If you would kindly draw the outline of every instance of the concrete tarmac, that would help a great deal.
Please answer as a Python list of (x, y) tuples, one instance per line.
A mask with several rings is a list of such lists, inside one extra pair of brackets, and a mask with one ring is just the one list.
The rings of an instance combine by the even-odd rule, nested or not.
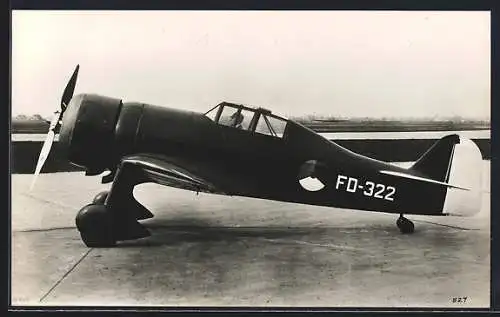
[[(377, 307), (451, 307), (455, 308), (488, 307), (490, 302), (490, 211), (489, 194), (485, 194), (482, 212), (473, 218), (406, 216), (415, 222), (416, 232), (412, 235), (401, 235), (395, 224), (398, 215), (383, 214), (267, 201), (256, 199), (200, 194), (149, 184), (137, 186), (134, 195), (154, 213), (156, 217), (142, 222), (152, 231), (152, 237), (120, 243), (116, 248), (92, 249), (85, 247), (74, 225), (74, 218), (78, 209), (89, 202), (96, 193), (110, 187), (99, 183), (99, 177), (85, 177), (79, 172), (41, 174), (32, 193), (28, 192), (32, 175), (12, 175), (12, 250), (11, 277), (12, 305), (29, 305), (212, 306)], [(485, 188), (489, 188), (489, 162), (484, 162)], [(466, 297), (466, 301), (456, 302), (458, 297)]]

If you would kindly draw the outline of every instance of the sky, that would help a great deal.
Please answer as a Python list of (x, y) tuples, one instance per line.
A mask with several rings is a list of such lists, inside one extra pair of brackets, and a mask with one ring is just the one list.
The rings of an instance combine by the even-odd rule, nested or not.
[(437, 118), (457, 116), (468, 118), (490, 119), (490, 12), (362, 11), (12, 11), (12, 115), (40, 113), (47, 117), (58, 108), (63, 90), (76, 64), (80, 64), (80, 72), (75, 93), (92, 93), (152, 104), (204, 112), (222, 101), (227, 101), (265, 107), (280, 115), (297, 117), (309, 115), (350, 117)]

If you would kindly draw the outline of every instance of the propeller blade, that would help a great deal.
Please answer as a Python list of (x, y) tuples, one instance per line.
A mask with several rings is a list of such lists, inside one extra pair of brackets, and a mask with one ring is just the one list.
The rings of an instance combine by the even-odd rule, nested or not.
[(63, 113), (65, 109), (66, 109), (71, 99), (72, 99), (75, 88), (79, 70), (79, 64), (78, 64), (75, 69), (69, 81), (68, 82), (66, 87), (63, 93), (61, 101), (61, 109)]
[(55, 136), (55, 132), (52, 130), (50, 130), (44, 143), (36, 166), (35, 174), (30, 187), (30, 191), (32, 190), (34, 186), (38, 176), (47, 158), (53, 143)]
[(50, 152), (52, 145), (54, 141), (56, 130), (60, 125), (60, 121), (62, 116), (73, 96), (76, 84), (79, 68), (79, 63), (75, 69), (70, 79), (67, 84), (63, 93), (61, 101), (60, 110), (56, 111), (50, 123), (49, 131), (46, 139), (44, 143), (38, 159), (36, 167), (34, 176), (30, 187), (30, 191), (32, 190), (47, 158)]
[(54, 131), (55, 133), (56, 126), (57, 128), (59, 122), (61, 118), (61, 113), (60, 111), (56, 111), (51, 121), (50, 120), (49, 131)]

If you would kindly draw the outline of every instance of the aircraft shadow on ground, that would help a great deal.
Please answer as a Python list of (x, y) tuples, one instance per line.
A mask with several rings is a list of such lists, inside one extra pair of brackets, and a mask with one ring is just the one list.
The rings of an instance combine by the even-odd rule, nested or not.
[(384, 223), (362, 224), (358, 226), (354, 224), (334, 226), (290, 226), (276, 225), (254, 226), (229, 226), (194, 217), (176, 217), (167, 219), (152, 219), (142, 223), (151, 232), (151, 236), (146, 238), (128, 241), (123, 241), (118, 244), (119, 247), (153, 247), (181, 245), (187, 243), (199, 243), (203, 244), (218, 243), (249, 243), (266, 240), (278, 242), (295, 241), (293, 242), (317, 243), (365, 246), (378, 244), (382, 247), (400, 243), (408, 244), (433, 242), (435, 246), (446, 246), (459, 245), (461, 240), (465, 238), (460, 233), (460, 229), (419, 222), (416, 231), (411, 235), (403, 235), (392, 222)]
[(133, 241), (126, 241), (119, 243), (119, 247), (135, 247), (175, 245), (195, 242), (209, 243), (220, 242), (233, 242), (241, 240), (254, 239), (301, 239), (306, 236), (311, 235), (320, 235), (325, 232), (329, 228), (315, 228), (276, 226), (256, 227), (243, 227), (218, 225), (202, 219), (191, 217), (183, 217), (153, 222), (149, 222), (144, 226), (153, 234), (149, 237)]

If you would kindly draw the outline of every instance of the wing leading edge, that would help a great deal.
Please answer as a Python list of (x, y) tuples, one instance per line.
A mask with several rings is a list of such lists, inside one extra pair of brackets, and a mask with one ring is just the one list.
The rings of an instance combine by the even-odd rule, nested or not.
[(147, 178), (156, 183), (167, 186), (189, 190), (199, 192), (226, 194), (223, 190), (206, 179), (199, 176), (183, 167), (173, 159), (156, 155), (146, 154), (138, 154), (123, 158), (122, 163), (135, 165), (141, 168)]

